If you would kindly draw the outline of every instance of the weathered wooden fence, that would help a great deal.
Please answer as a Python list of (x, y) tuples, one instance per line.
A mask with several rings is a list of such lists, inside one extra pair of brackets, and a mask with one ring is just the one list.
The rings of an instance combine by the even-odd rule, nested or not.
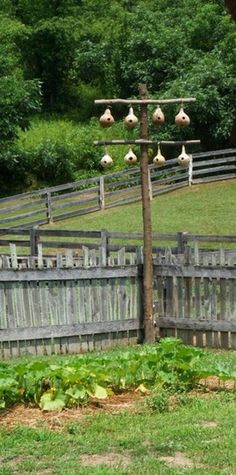
[(17, 257), (15, 245), (11, 245), (11, 256), (2, 255), (0, 259), (0, 351), (3, 358), (27, 354), (71, 353), (104, 348), (115, 344), (136, 342), (141, 337), (142, 321), (142, 293), (139, 267), (135, 264), (125, 265), (127, 256), (123, 248), (116, 253), (116, 262), (113, 257), (107, 264), (102, 248), (99, 254), (87, 248), (83, 248), (83, 255), (79, 257), (73, 255), (69, 249), (64, 257), (61, 253), (53, 258), (44, 257), (40, 245), (37, 257), (28, 256)]
[[(66, 184), (0, 199), (0, 226), (5, 228), (30, 227), (58, 221), (68, 218), (85, 214), (99, 210), (133, 202), (141, 199), (141, 180), (139, 167), (132, 167), (123, 171), (89, 179)], [(228, 179), (236, 177), (236, 149), (226, 149), (193, 155), (189, 167), (183, 168), (178, 165), (176, 159), (168, 160), (164, 166), (160, 167), (149, 165), (149, 193), (151, 198), (157, 195), (183, 187), (205, 182)]]
[(200, 251), (197, 244), (194, 249), (188, 248), (183, 257), (167, 254), (163, 263), (159, 256), (154, 265), (154, 284), (155, 306), (157, 317), (157, 325), (160, 329), (161, 336), (174, 336), (182, 338), (185, 342), (193, 345), (236, 349), (236, 250), (208, 250)]
[[(0, 350), (2, 358), (28, 354), (70, 353), (103, 349), (115, 344), (128, 344), (142, 340), (143, 323), (142, 282), (142, 248), (136, 245), (136, 252), (130, 252), (124, 247), (110, 253), (102, 245), (93, 250), (83, 246), (79, 255), (69, 248), (65, 253), (52, 256), (44, 255), (42, 244), (38, 244), (37, 256), (17, 255), (16, 245), (11, 243), (9, 255), (0, 255)], [(227, 348), (236, 348), (236, 249), (210, 248), (201, 248), (202, 236), (199, 242), (194, 237), (194, 245), (180, 248), (181, 239), (175, 253), (170, 247), (160, 250), (153, 250), (155, 318), (157, 330), (161, 336), (174, 335), (193, 345)], [(236, 236), (231, 241), (236, 242)]]

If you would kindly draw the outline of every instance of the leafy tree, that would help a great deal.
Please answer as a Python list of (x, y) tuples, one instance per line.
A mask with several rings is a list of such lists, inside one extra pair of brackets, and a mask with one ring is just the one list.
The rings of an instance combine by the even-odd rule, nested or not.
[(40, 108), (39, 82), (36, 80), (28, 81), (24, 80), (23, 69), (21, 62), (20, 48), (27, 37), (27, 29), (21, 23), (6, 16), (0, 16), (0, 41), (3, 46), (0, 53), (0, 137), (1, 145), (7, 145), (17, 138), (18, 134), (18, 128), (26, 129), (29, 124), (30, 116)]
[(73, 76), (71, 72), (74, 56), (75, 43), (74, 30), (76, 21), (73, 17), (59, 18), (55, 17), (50, 20), (40, 21), (33, 30), (28, 43), (30, 49), (26, 59), (28, 64), (27, 71), (28, 77), (32, 78), (37, 77), (42, 81), (42, 87), (44, 102), (48, 107), (60, 110), (65, 103), (69, 100), (69, 95), (70, 87), (73, 83)]

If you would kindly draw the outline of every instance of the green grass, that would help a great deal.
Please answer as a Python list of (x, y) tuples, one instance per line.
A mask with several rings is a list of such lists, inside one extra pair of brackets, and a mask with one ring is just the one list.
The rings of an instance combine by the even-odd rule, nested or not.
[[(191, 188), (186, 188), (156, 197), (152, 202), (152, 221), (153, 231), (162, 233), (184, 231), (201, 234), (235, 234), (235, 213), (236, 191), (236, 179), (219, 183), (213, 183), (202, 185), (196, 185)], [(50, 228), (95, 230), (106, 229), (111, 231), (132, 232), (142, 231), (142, 213), (141, 202), (131, 204), (65, 220), (50, 226)]]
[[(58, 475), (170, 475), (192, 474), (234, 475), (236, 463), (236, 430), (233, 422), (236, 417), (235, 397), (217, 394), (213, 394), (209, 399), (198, 397), (192, 398), (188, 405), (179, 407), (172, 412), (160, 413), (150, 410), (145, 404), (145, 400), (137, 407), (136, 411), (106, 414), (102, 411), (97, 411), (78, 420), (69, 422), (60, 433), (43, 427), (35, 428), (20, 425), (13, 429), (0, 429), (0, 458), (1, 462), (0, 475), (26, 474), (37, 475), (51, 474)], [(179, 451), (193, 463), (192, 467), (169, 466), (160, 458), (173, 455)], [(97, 465), (88, 465), (83, 460), (85, 455), (88, 463), (97, 456)], [(115, 464), (110, 466), (106, 464), (107, 456), (112, 455)], [(207, 426), (211, 422), (215, 423), (215, 427)], [(124, 460), (126, 465), (122, 466)]]

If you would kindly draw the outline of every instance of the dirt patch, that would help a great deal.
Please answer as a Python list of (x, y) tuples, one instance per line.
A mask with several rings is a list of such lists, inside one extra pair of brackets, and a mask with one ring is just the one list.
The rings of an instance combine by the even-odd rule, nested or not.
[(202, 422), (200, 425), (201, 427), (206, 428), (215, 428), (219, 425), (216, 422), (212, 421), (204, 421), (206, 422)]
[(172, 456), (165, 456), (159, 457), (159, 460), (163, 461), (165, 463), (170, 466), (174, 466), (186, 468), (190, 468), (194, 467), (194, 464), (191, 459), (190, 459), (180, 452), (174, 452), (176, 453)]
[(224, 381), (220, 380), (220, 378), (216, 376), (209, 376), (209, 377), (202, 379), (199, 382), (200, 385), (210, 390), (226, 389), (227, 390), (235, 390), (236, 388), (236, 381), (234, 380), (228, 380)]
[(92, 414), (96, 411), (103, 411), (115, 414), (125, 410), (134, 411), (138, 410), (137, 405), (138, 400), (140, 400), (141, 396), (134, 392), (131, 392), (112, 396), (105, 400), (101, 401), (97, 400), (93, 400), (89, 406), (67, 409), (67, 408), (60, 412), (56, 411), (48, 412), (43, 412), (38, 408), (21, 405), (14, 406), (13, 408), (6, 410), (0, 413), (0, 426), (9, 428), (13, 428), (19, 425), (24, 425), (28, 427), (35, 428), (44, 427), (50, 430), (61, 431), (64, 429), (65, 425), (71, 422), (75, 423), (81, 421), (86, 416)]
[(80, 457), (81, 463), (86, 466), (94, 466), (101, 465), (116, 466), (121, 465), (122, 467), (126, 467), (130, 465), (131, 461), (130, 457), (126, 455), (115, 453), (107, 453), (105, 454), (98, 454), (84, 455)]

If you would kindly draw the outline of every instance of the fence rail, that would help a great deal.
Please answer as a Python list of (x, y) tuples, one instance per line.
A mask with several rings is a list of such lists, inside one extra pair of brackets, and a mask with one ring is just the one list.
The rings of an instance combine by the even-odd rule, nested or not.
[[(140, 171), (138, 167), (132, 167), (124, 171), (84, 180), (74, 182), (0, 199), (0, 227), (15, 228), (21, 226), (30, 228), (34, 226), (46, 224), (108, 208), (136, 201), (141, 199), (141, 182)], [(236, 149), (228, 149), (196, 154), (193, 154), (189, 167), (183, 168), (178, 165), (176, 159), (168, 160), (164, 166), (158, 168), (154, 165), (149, 165), (149, 193), (151, 199), (157, 195), (183, 187), (206, 182), (236, 178)], [(122, 189), (122, 198), (120, 193)]]
[[(9, 245), (14, 244), (17, 248), (18, 254), (36, 256), (38, 251), (39, 243), (43, 248), (44, 254), (54, 255), (60, 248), (62, 252), (67, 249), (73, 251), (79, 256), (84, 246), (90, 249), (96, 250), (103, 249), (103, 253), (107, 258), (120, 249), (125, 248), (126, 252), (133, 253), (142, 252), (143, 233), (132, 233), (112, 232), (105, 230), (97, 231), (44, 229), (36, 227), (30, 229), (26, 227), (16, 229), (0, 228), (0, 249), (1, 254), (9, 254)], [(153, 233), (153, 253), (170, 248), (173, 255), (184, 253), (188, 247), (195, 249), (195, 261), (197, 257), (197, 253), (201, 250), (201, 258), (206, 255), (208, 248), (211, 252), (215, 249), (219, 261), (224, 254), (223, 247), (228, 257), (234, 259), (236, 251), (233, 247), (236, 242), (236, 236), (232, 235), (201, 235), (184, 232), (178, 232), (176, 233)], [(220, 244), (222, 249), (219, 249)]]

